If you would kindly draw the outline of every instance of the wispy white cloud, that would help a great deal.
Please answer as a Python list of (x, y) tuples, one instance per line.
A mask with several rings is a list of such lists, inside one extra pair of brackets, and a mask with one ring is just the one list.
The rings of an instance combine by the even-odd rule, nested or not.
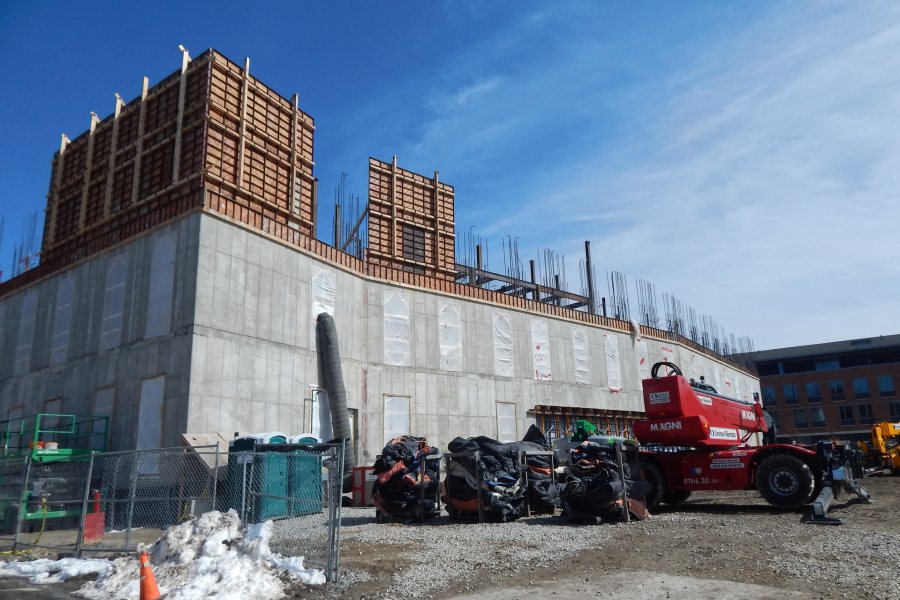
[(518, 236), (523, 248), (552, 247), (568, 253), (570, 280), (585, 239), (591, 239), (599, 267), (649, 279), (737, 333), (750, 334), (760, 348), (900, 332), (900, 263), (895, 232), (900, 213), (900, 7), (886, 2), (851, 6), (774, 4), (740, 24), (732, 21), (720, 31), (695, 35), (691, 19), (629, 42), (631, 34), (618, 32), (627, 16), (585, 9), (585, 5), (527, 14), (505, 24), (475, 46), (460, 50), (436, 75), (415, 77), (363, 108), (357, 117), (368, 124), (378, 114), (387, 128), (415, 114), (415, 124), (391, 140), (406, 166), (427, 172), (436, 166), (457, 189), (459, 226), (477, 223), (480, 234)]

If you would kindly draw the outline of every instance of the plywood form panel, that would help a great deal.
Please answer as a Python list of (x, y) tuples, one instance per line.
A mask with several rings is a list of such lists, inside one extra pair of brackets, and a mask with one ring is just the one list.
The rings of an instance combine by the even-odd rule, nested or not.
[(209, 188), (207, 207), (285, 240), (297, 240), (297, 232), (311, 236), (314, 230), (313, 197), (314, 192), (313, 161), (313, 122), (311, 117), (294, 108), (293, 104), (248, 74), (245, 81), (244, 69), (215, 52), (210, 77), (209, 127), (207, 137), (207, 172)]
[[(369, 258), (375, 265), (393, 267), (443, 278), (455, 278), (454, 230), (453, 213), (454, 194), (453, 187), (438, 181), (436, 190), (434, 180), (370, 157), (369, 166)], [(402, 243), (404, 230), (408, 231), (411, 226), (424, 235), (423, 261), (404, 256)]]

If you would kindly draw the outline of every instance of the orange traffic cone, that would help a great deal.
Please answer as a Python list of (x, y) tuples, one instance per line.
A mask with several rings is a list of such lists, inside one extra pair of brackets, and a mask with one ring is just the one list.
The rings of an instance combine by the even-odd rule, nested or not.
[(161, 596), (150, 564), (148, 552), (142, 551), (139, 556), (140, 566), (140, 600), (159, 600)]

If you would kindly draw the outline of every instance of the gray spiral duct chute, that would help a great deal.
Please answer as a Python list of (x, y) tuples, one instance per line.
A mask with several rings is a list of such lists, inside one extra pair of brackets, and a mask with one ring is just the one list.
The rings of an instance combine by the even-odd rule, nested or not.
[(349, 492), (352, 484), (352, 470), (356, 463), (354, 450), (351, 444), (351, 432), (346, 393), (342, 373), (338, 340), (336, 328), (332, 316), (324, 312), (318, 315), (316, 330), (318, 355), (323, 387), (327, 390), (331, 415), (333, 435), (336, 441), (345, 440), (343, 492)]

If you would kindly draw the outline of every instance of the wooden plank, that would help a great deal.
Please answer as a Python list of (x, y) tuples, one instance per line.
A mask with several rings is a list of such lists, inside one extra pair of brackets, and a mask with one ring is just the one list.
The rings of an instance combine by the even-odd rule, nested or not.
[(132, 206), (138, 202), (139, 185), (140, 181), (144, 131), (146, 118), (146, 103), (149, 80), (145, 75), (142, 82), (142, 88), (139, 111), (138, 128), (135, 144), (135, 152), (131, 199)]
[(179, 45), (182, 55), (181, 71), (179, 78), (179, 87), (177, 107), (175, 143), (173, 152), (172, 183), (178, 182), (179, 177), (182, 140), (185, 98), (186, 94), (187, 70), (191, 59), (188, 52), (183, 46)]
[(51, 198), (49, 204), (49, 211), (48, 246), (52, 246), (54, 242), (55, 236), (59, 197), (59, 189), (61, 184), (64, 164), (64, 155), (67, 145), (71, 142), (65, 134), (61, 134), (60, 148), (58, 154), (56, 175)]
[(84, 230), (86, 218), (91, 174), (96, 127), (99, 122), (99, 118), (95, 112), (90, 112), (90, 123), (88, 143), (84, 173), (81, 201), (79, 212), (79, 218), (78, 231)]
[(239, 137), (237, 163), (237, 185), (240, 190), (244, 187), (244, 158), (247, 121), (248, 88), (249, 78), (250, 58), (245, 58), (242, 79), (242, 88), (240, 106)]
[[(291, 142), (290, 175), (289, 185), (290, 203), (291, 214), (299, 213), (300, 208), (296, 198), (296, 182), (297, 140), (298, 117), (299, 105), (299, 95), (295, 93), (292, 98), (293, 108), (291, 118)], [(302, 185), (301, 187), (301, 203), (302, 201)]]
[(103, 219), (110, 217), (113, 185), (116, 169), (116, 159), (118, 140), (119, 127), (121, 110), (125, 103), (119, 94), (115, 92), (115, 107), (113, 119), (110, 148), (110, 152), (107, 169), (107, 176), (103, 210)]

